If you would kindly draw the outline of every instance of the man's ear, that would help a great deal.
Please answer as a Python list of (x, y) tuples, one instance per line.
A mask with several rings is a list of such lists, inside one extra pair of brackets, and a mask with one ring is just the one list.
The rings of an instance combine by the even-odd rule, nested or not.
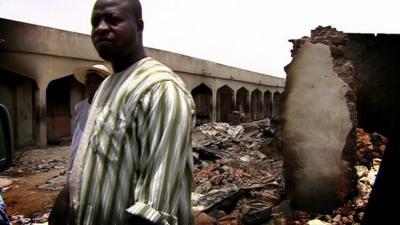
[(144, 24), (143, 19), (139, 18), (140, 19), (137, 19), (138, 30), (142, 32), (144, 29)]

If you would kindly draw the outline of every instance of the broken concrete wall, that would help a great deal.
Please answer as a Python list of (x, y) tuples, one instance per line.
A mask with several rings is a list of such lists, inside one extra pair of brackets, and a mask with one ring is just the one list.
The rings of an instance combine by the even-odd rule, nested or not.
[(399, 84), (400, 82), (400, 65), (398, 59), (398, 55), (400, 51), (400, 35), (388, 34), (348, 34), (348, 43), (345, 50), (345, 57), (351, 60), (354, 67), (354, 75), (356, 87), (357, 105), (359, 127), (363, 128), (369, 132), (377, 132), (388, 135), (392, 125), (392, 116), (395, 112), (400, 92)]
[(343, 51), (347, 41), (346, 35), (329, 27), (325, 28), (320, 27), (312, 32), (312, 37), (294, 41), (293, 60), (286, 69), (288, 74), (285, 93), (283, 97), (282, 108), (282, 138), (286, 158), (288, 193), (294, 207), (298, 209), (313, 211), (329, 211), (341, 204), (351, 194), (351, 170), (344, 159), (350, 160), (352, 156), (352, 150), (355, 145), (355, 128), (357, 123), (356, 119), (355, 100), (352, 90), (354, 83), (352, 76), (353, 69), (351, 62), (343, 57)]

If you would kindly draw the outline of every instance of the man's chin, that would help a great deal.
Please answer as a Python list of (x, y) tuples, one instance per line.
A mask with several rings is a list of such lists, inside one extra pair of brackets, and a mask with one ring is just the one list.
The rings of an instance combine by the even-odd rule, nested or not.
[(101, 43), (96, 43), (94, 44), (97, 51), (100, 57), (104, 59), (109, 61), (112, 57), (114, 54), (115, 56), (115, 50), (114, 52), (115, 47), (111, 45), (107, 42), (99, 42)]
[(101, 58), (107, 61), (112, 61), (113, 58), (115, 58), (115, 53), (111, 51), (102, 51), (98, 50), (98, 53)]

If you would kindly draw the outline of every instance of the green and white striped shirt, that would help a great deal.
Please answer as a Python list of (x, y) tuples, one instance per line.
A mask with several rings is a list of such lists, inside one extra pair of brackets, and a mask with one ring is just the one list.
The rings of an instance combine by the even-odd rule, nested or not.
[(170, 224), (189, 225), (193, 224), (193, 219), (191, 207), (192, 169), (193, 165), (192, 158), (191, 133), (194, 125), (194, 102), (189, 92), (185, 89), (183, 81), (168, 68), (154, 59), (148, 57), (139, 61), (124, 71), (110, 76), (102, 83), (95, 97), (73, 167), (71, 177), (70, 197), (76, 224), (94, 225), (103, 224), (123, 224), (127, 213), (141, 216), (158, 224)]

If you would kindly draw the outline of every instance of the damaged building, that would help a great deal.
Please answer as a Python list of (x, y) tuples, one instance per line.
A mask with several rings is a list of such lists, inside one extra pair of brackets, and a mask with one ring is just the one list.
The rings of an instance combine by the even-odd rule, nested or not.
[[(242, 127), (222, 129), (223, 124), (214, 124), (198, 127), (207, 137), (213, 137), (199, 142), (203, 145), (194, 148), (199, 155), (201, 165), (195, 169), (195, 194), (203, 194), (195, 201), (194, 208), (203, 212), (196, 219), (197, 225), (260, 224), (266, 225), (281, 224), (331, 224), (336, 225), (349, 224), (393, 224), (396, 213), (389, 209), (388, 201), (399, 192), (391, 182), (391, 175), (397, 175), (393, 163), (387, 160), (389, 155), (394, 163), (399, 161), (399, 150), (392, 147), (398, 142), (398, 136), (394, 136), (392, 128), (397, 126), (390, 121), (398, 116), (398, 103), (399, 65), (395, 63), (394, 53), (400, 50), (399, 35), (347, 34), (330, 27), (319, 27), (311, 32), (311, 36), (293, 40), (292, 62), (286, 67), (287, 77), (284, 93), (281, 97), (280, 134), (272, 135), (271, 128), (259, 121), (257, 125), (242, 124), (244, 130), (242, 138), (235, 139), (237, 131)], [(384, 184), (371, 207), (369, 200), (376, 194), (375, 178), (382, 183), (380, 168), (381, 164), (387, 163)], [(278, 139), (281, 143), (272, 148), (269, 144)], [(259, 132), (252, 133), (253, 127), (261, 128)], [(379, 210), (387, 211), (382, 214)]]
[[(9, 109), (13, 121), (15, 144), (19, 147), (29, 145), (45, 146), (49, 143), (58, 143), (64, 139), (68, 140), (71, 134), (70, 129), (71, 113), (75, 104), (85, 97), (83, 85), (76, 80), (72, 74), (74, 68), (102, 63), (110, 68), (110, 65), (102, 61), (98, 56), (91, 42), (89, 35), (75, 33), (19, 22), (4, 19), (0, 19), (0, 37), (3, 41), (0, 45), (0, 102)], [(248, 121), (260, 119), (266, 116), (279, 117), (278, 107), (280, 96), (283, 91), (284, 79), (235, 68), (204, 60), (161, 50), (146, 48), (148, 55), (164, 63), (173, 69), (183, 80), (192, 94), (197, 108), (196, 112), (198, 124), (216, 121), (233, 122)]]
[[(400, 68), (395, 55), (400, 49), (400, 35), (390, 34), (361, 34), (343, 33), (331, 27), (319, 27), (311, 32), (311, 36), (291, 41), (294, 47), (292, 51), (293, 61), (285, 68), (288, 74), (282, 102), (282, 130), (281, 137), (283, 144), (287, 173), (287, 192), (293, 206), (297, 209), (315, 212), (329, 212), (343, 205), (356, 194), (364, 192), (360, 188), (364, 184), (357, 183), (357, 179), (362, 176), (359, 172), (360, 159), (364, 157), (364, 150), (359, 150), (364, 144), (360, 142), (360, 137), (364, 134), (364, 130), (375, 135), (379, 133), (389, 137), (389, 144), (397, 142), (398, 137), (392, 136), (395, 128), (394, 122), (398, 115), (400, 90), (398, 86), (400, 82), (399, 72)], [(387, 193), (395, 193), (394, 189), (385, 180)], [(338, 220), (336, 224), (352, 224), (353, 216), (349, 223)], [(398, 153), (398, 149), (390, 149), (391, 156)], [(379, 153), (370, 155), (369, 160), (373, 159)], [(388, 207), (374, 205), (375, 209)], [(367, 137), (366, 142), (375, 142)], [(380, 216), (382, 221), (388, 218)]]
[[(195, 100), (198, 125), (195, 130), (193, 144), (195, 168), (194, 177), (193, 207), (198, 225), (263, 224), (285, 224), (292, 220), (299, 224), (307, 224), (315, 214), (299, 217), (296, 210), (327, 214), (317, 217), (332, 224), (349, 224), (360, 223), (379, 167), (381, 158), (391, 137), (391, 121), (398, 108), (400, 66), (396, 61), (395, 55), (400, 49), (400, 35), (380, 34), (350, 34), (341, 32), (331, 27), (319, 27), (312, 31), (311, 36), (293, 40), (292, 62), (286, 67), (287, 80), (264, 75), (174, 53), (149, 48), (145, 49), (149, 55), (168, 65), (183, 79)], [(83, 85), (78, 82), (71, 73), (75, 67), (104, 63), (96, 54), (88, 35), (80, 34), (7, 20), (0, 20), (0, 102), (8, 107), (12, 115), (16, 145), (21, 146), (35, 144), (41, 146), (69, 138), (72, 107), (85, 96)], [(279, 118), (280, 128), (275, 127), (277, 120), (259, 120), (265, 117)], [(233, 127), (240, 122), (249, 122)]]

